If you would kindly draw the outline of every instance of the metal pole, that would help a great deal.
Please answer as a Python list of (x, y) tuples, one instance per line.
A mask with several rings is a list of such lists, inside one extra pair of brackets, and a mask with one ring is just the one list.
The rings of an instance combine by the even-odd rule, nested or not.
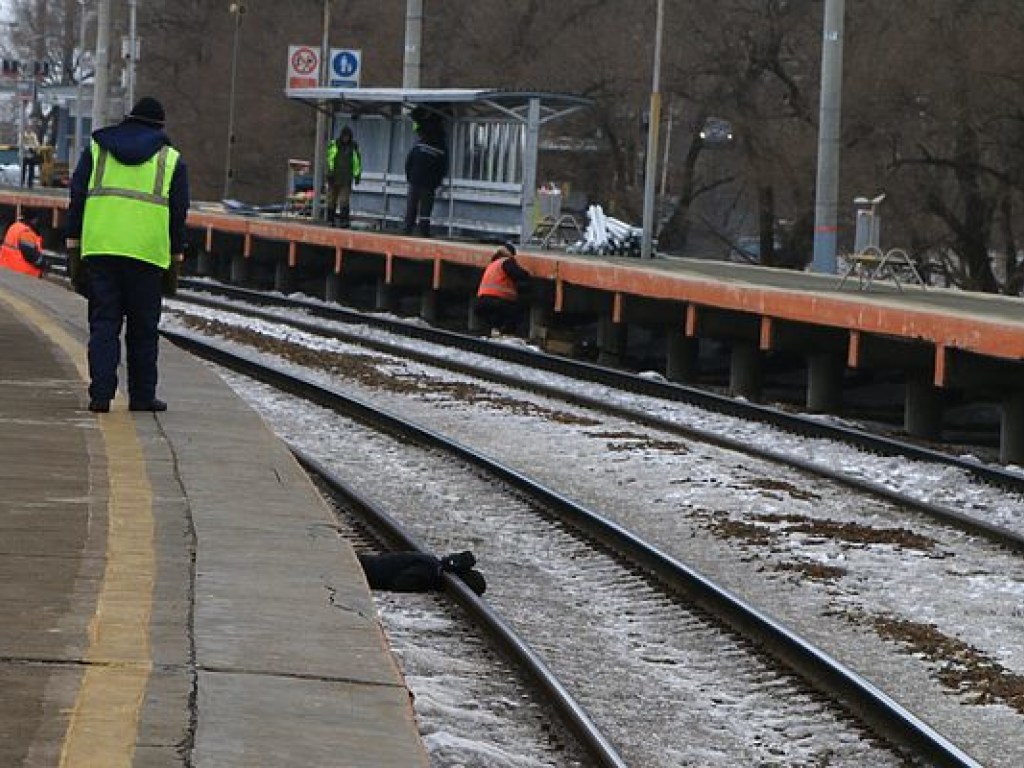
[(246, 9), (244, 2), (230, 4), (229, 10), (234, 16), (235, 22), (230, 75), (229, 96), (229, 106), (225, 163), (225, 176), (222, 199), (226, 200), (232, 197), (233, 176), (232, 157), (235, 139), (234, 135), (237, 65), (239, 46), (241, 16), (245, 13)]
[(18, 147), (19, 151), (18, 155), (20, 163), (19, 166), (19, 186), (25, 187), (24, 156), (24, 152), (25, 112), (26, 104), (22, 98), (21, 85), (24, 76), (19, 74), (18, 79), (18, 92), (17, 96), (18, 112)]
[(655, 190), (655, 178), (657, 174), (657, 157), (661, 99), (660, 94), (660, 77), (662, 36), (664, 12), (664, 0), (657, 0), (657, 13), (655, 46), (648, 132), (643, 214), (643, 225), (641, 245), (641, 258), (651, 258), (653, 254), (653, 241)]
[(674, 110), (671, 106), (668, 111), (668, 116), (666, 130), (666, 138), (663, 157), (660, 190), (660, 195), (664, 201), (667, 191), (667, 180), (670, 156), (670, 149), (673, 127)]
[(83, 113), (83, 93), (84, 57), (86, 42), (87, 15), (86, 6), (87, 0), (77, 0), (80, 7), (79, 51), (78, 70), (76, 78), (76, 111), (75, 120), (74, 153), (69, 164), (73, 170), (82, 151)]
[(404, 59), (403, 70), (403, 89), (419, 88), (421, 80), (421, 46), (422, 40), (423, 6), (422, 0), (407, 0)]
[(126, 90), (126, 112), (134, 105), (136, 84), (136, 59), (138, 47), (137, 28), (136, 20), (137, 16), (137, 0), (129, 0), (129, 45)]
[(105, 126), (107, 122), (109, 79), (109, 45), (111, 25), (111, 0), (98, 0), (97, 35), (92, 113), (92, 128), (95, 130)]
[[(325, 151), (326, 119), (325, 111), (326, 107), (326, 101), (320, 101), (317, 106), (316, 129), (316, 135), (314, 151), (313, 186), (313, 193), (311, 209), (311, 221), (319, 221), (322, 207), (321, 198), (324, 176), (323, 164)], [(319, 77), (319, 85), (322, 87), (327, 85), (330, 50), (329, 46), (330, 0), (324, 0), (323, 15), (323, 34), (321, 48), (321, 57)]]
[(826, 0), (823, 32), (820, 113), (813, 258), (810, 268), (814, 273), (835, 274), (837, 269), (837, 242), (838, 170), (841, 114), (842, 54), (844, 11), (844, 0)]
[(526, 244), (533, 233), (533, 211), (536, 198), (537, 170), (537, 162), (540, 127), (540, 98), (533, 97), (529, 100), (525, 136), (525, 143), (523, 149), (523, 170), (521, 216), (519, 244)]

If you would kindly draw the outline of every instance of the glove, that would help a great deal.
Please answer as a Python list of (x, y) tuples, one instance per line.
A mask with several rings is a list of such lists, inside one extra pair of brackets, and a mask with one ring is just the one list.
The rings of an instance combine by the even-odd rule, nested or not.
[(67, 244), (67, 272), (72, 289), (81, 296), (88, 298), (88, 266), (81, 256), (81, 249), (79, 244)]
[(361, 176), (358, 175), (353, 178), (353, 182), (355, 186), (359, 184), (361, 180)]
[(183, 254), (174, 254), (168, 267), (164, 273), (162, 283), (162, 295), (166, 297), (172, 297), (176, 295), (178, 287), (178, 278), (180, 269), (180, 265), (183, 260)]

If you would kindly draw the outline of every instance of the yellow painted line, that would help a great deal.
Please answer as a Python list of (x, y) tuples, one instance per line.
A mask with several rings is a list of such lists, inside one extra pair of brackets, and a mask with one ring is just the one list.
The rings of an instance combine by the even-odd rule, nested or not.
[[(145, 457), (132, 418), (126, 410), (116, 410), (98, 418), (107, 458), (109, 493), (108, 527), (105, 570), (89, 632), (90, 643), (85, 656), (85, 669), (63, 742), (60, 764), (61, 768), (130, 768), (135, 750), (139, 718), (152, 667), (149, 631), (156, 572), (152, 491), (147, 478)], [(0, 288), (0, 298), (11, 306), (17, 314), (43, 331), (74, 363), (83, 382), (89, 380), (84, 346), (60, 327), (52, 318)]]

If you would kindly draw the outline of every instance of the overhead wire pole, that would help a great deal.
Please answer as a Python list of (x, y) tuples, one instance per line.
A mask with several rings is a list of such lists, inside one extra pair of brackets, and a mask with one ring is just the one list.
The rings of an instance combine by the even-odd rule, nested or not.
[(79, 50), (79, 55), (76, 80), (76, 97), (75, 120), (74, 149), (73, 162), (76, 162), (82, 151), (83, 115), (84, 87), (82, 82), (84, 74), (84, 58), (86, 43), (87, 22), (88, 16), (86, 6), (88, 0), (77, 0), (80, 7)]
[(105, 126), (107, 122), (109, 87), (109, 55), (111, 24), (111, 0), (99, 0), (97, 18), (97, 35), (95, 63), (93, 105), (92, 106), (92, 129), (96, 130)]
[(822, 52), (820, 109), (813, 256), (810, 268), (813, 273), (835, 274), (837, 270), (838, 198), (838, 172), (840, 141), (844, 8), (845, 0), (825, 0)]
[(126, 96), (125, 112), (129, 111), (135, 103), (136, 80), (137, 74), (137, 58), (139, 46), (137, 32), (137, 0), (129, 0), (129, 37), (127, 57)]
[(407, 0), (404, 55), (403, 60), (403, 89), (420, 88), (421, 70), (421, 56), (423, 13), (423, 0)]
[(651, 258), (653, 254), (653, 238), (655, 198), (655, 179), (657, 171), (658, 134), (660, 126), (661, 99), (660, 92), (660, 77), (662, 38), (664, 11), (664, 0), (657, 0), (657, 12), (651, 98), (649, 112), (643, 214), (643, 223), (641, 245), (641, 258)]
[[(326, 135), (326, 102), (322, 101), (317, 103), (316, 134), (316, 142), (314, 150), (313, 185), (314, 192), (311, 207), (311, 220), (315, 222), (320, 220), (322, 205), (321, 198), (324, 179), (324, 162)], [(322, 88), (328, 84), (328, 73), (330, 52), (329, 43), (330, 9), (330, 0), (324, 0), (323, 13), (323, 22), (320, 64), (318, 79), (318, 83)]]

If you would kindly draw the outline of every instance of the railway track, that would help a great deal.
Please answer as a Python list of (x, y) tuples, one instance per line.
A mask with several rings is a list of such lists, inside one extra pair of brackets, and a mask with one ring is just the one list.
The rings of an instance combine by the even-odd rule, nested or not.
[[(608, 570), (616, 568), (618, 558), (628, 555), (634, 570), (639, 569), (647, 578), (642, 587), (636, 587), (636, 574), (630, 577), (633, 581), (630, 586), (623, 590), (623, 595), (614, 599), (606, 597), (599, 600), (600, 606), (591, 605), (584, 614), (601, 616), (600, 605), (618, 605), (618, 610), (628, 616), (631, 611), (635, 612), (636, 619), (631, 623), (632, 628), (657, 633), (660, 626), (660, 614), (665, 607), (674, 605), (674, 600), (682, 593), (692, 602), (695, 594), (701, 595), (711, 582), (695, 576), (692, 570), (685, 567), (681, 568), (678, 560), (670, 555), (661, 554), (640, 554), (640, 550), (630, 552), (630, 547), (618, 540), (617, 544), (612, 543), (605, 538), (624, 536), (626, 541), (634, 539), (633, 546), (641, 546), (637, 537), (615, 522), (603, 520), (598, 530), (584, 531), (584, 538), (589, 541), (598, 540), (617, 555), (609, 558), (608, 563), (594, 568), (597, 572), (603, 573)], [(772, 643), (782, 642), (782, 638), (788, 634), (781, 626), (763, 616), (758, 620), (750, 618), (758, 613), (743, 612), (742, 617), (722, 615), (722, 610), (719, 606), (717, 612), (720, 617), (719, 622), (723, 621), (733, 628), (751, 632), (751, 626), (756, 626), (761, 634), (747, 635), (747, 640), (737, 644), (739, 648), (752, 642), (767, 648), (772, 648), (776, 656), (786, 658), (793, 654), (792, 650), (780, 651), (777, 647), (773, 648)], [(673, 649), (669, 639), (688, 638), (701, 634), (688, 625), (675, 625), (664, 629), (656, 640), (647, 636), (639, 645), (645, 649), (657, 648), (662, 649)], [(532, 599), (523, 613), (530, 614), (537, 608), (537, 591), (535, 585), (538, 575), (548, 576), (546, 571), (559, 572), (563, 571), (571, 573), (574, 558), (571, 553), (563, 567), (530, 571), (530, 581), (520, 584), (514, 592), (519, 595), (528, 594)], [(973, 764), (969, 758), (936, 734), (938, 743), (943, 745), (951, 751), (945, 756), (930, 753), (926, 749), (936, 749), (934, 745), (925, 749), (930, 764)], [(861, 685), (849, 681), (860, 679), (855, 674), (852, 678), (847, 675), (845, 686), (853, 686), (838, 694), (833, 690), (833, 695), (846, 702), (856, 701), (860, 696), (866, 696), (874, 687), (861, 681)], [(687, 586), (683, 587), (678, 581), (671, 590), (672, 598), (662, 594), (647, 605), (638, 596), (649, 590), (657, 591), (653, 585), (666, 582), (671, 583), (671, 579), (680, 579), (680, 573), (686, 573)], [(835, 673), (830, 664), (826, 664), (826, 668), (819, 668), (816, 672), (802, 669), (801, 673), (818, 686), (824, 686)], [(809, 704), (806, 695), (799, 692), (788, 692), (782, 696), (763, 696), (751, 695), (749, 699), (767, 702), (779, 699), (800, 701), (814, 709), (818, 704)], [(534, 547), (518, 546), (512, 549), (516, 552), (525, 552), (540, 546), (548, 556), (556, 552), (574, 552), (574, 546), (564, 542), (554, 547), (550, 544), (538, 544)], [(313, 385), (312, 399), (322, 403), (332, 402), (332, 407), (337, 407), (337, 393), (327, 394), (324, 385), (306, 382)], [(417, 506), (424, 507), (431, 510), (429, 526), (437, 526), (437, 510), (446, 506), (444, 497), (437, 500), (441, 503), (431, 504), (429, 494), (426, 499), (419, 498)], [(669, 650), (667, 656), (655, 654), (654, 667), (663, 666), (674, 672), (680, 663)], [(507, 513), (500, 529), (500, 541), (505, 542), (518, 539), (521, 535), (518, 530), (509, 528)], [(556, 603), (553, 618), (545, 622), (545, 626), (556, 625), (566, 615), (566, 608)], [(881, 728), (887, 733), (897, 732), (906, 727), (908, 722), (913, 722), (917, 719), (910, 715), (908, 719), (896, 718), (904, 724), (897, 727), (891, 722)], [(502, 475), (504, 482), (520, 482), (524, 480), (523, 472), (516, 470), (507, 470)], [(567, 592), (567, 587), (563, 584), (553, 584), (542, 590), (543, 595), (557, 595)], [(292, 390), (301, 387), (293, 380), (289, 384), (280, 372), (272, 375), (277, 384)], [(810, 663), (812, 667), (822, 662), (826, 657), (817, 652), (812, 652), (803, 659), (805, 664)], [(853, 708), (870, 722), (878, 716), (870, 714), (871, 708), (862, 703)], [(376, 466), (377, 479), (375, 488), (384, 489), (393, 483), (380, 483), (380, 473), (390, 476), (388, 469)], [(471, 493), (455, 494), (458, 498), (472, 499), (483, 495), (483, 491), (478, 489)], [(547, 497), (546, 505), (568, 501), (558, 493)], [(350, 437), (342, 441), (345, 446), (364, 445), (366, 440), (353, 441)], [(198, 342), (177, 336), (178, 343), (186, 343), (193, 348)], [(750, 607), (743, 605), (743, 601), (733, 599), (733, 610)], [(540, 542), (552, 540), (554, 533), (550, 532), (536, 539)], [(710, 611), (710, 606), (698, 603), (696, 612)], [(309, 424), (297, 428), (300, 434), (308, 434), (310, 430)], [(786, 744), (801, 742), (790, 735), (782, 741)], [(671, 732), (671, 723), (664, 723), (665, 727), (658, 730), (658, 733)], [(358, 405), (354, 407), (361, 414), (360, 418), (366, 417), (363, 405)], [(592, 672), (596, 668), (592, 659), (585, 667)], [(406, 440), (410, 439), (406, 426), (400, 429)], [(510, 507), (509, 502), (498, 505), (501, 510), (507, 511)], [(667, 702), (661, 709), (667, 712), (673, 711), (671, 705)], [(456, 530), (465, 530), (465, 521), (456, 524)], [(570, 524), (575, 528), (583, 527), (579, 520), (575, 520)], [(890, 700), (896, 710), (908, 715), (901, 707)], [(426, 473), (430, 477), (435, 477), (439, 471), (434, 469)], [(418, 465), (425, 463), (426, 459), (420, 458), (412, 463)], [(776, 680), (769, 685), (769, 690), (781, 684)], [(543, 643), (550, 644), (554, 639), (544, 636)], [(515, 575), (517, 569), (513, 568), (504, 576)], [(583, 576), (578, 576), (572, 579), (587, 583)], [(581, 619), (582, 633), (586, 630), (586, 621)], [(398, 503), (403, 499), (400, 491), (394, 503)], [(241, 363), (242, 368), (250, 367), (253, 363)], [(652, 665), (649, 660), (643, 666), (645, 670)], [(844, 620), (858, 620), (850, 614)], [(733, 753), (739, 748), (732, 745), (729, 751)], [(915, 748), (920, 750), (924, 747), (918, 742)], [(859, 765), (872, 764), (868, 762), (854, 762)], [(408, 484), (400, 484), (400, 488), (409, 488)], [(613, 698), (630, 700), (628, 696)], [(797, 762), (785, 762), (785, 764), (804, 764)], [(319, 423), (324, 423), (322, 414), (319, 418)], [(703, 594), (702, 600), (709, 600), (708, 596)], [(690, 668), (691, 661), (686, 663), (686, 669)], [(720, 652), (721, 645), (719, 643), (718, 650), (711, 655)], [(659, 764), (657, 763), (634, 763), (629, 764)], [(412, 482), (414, 488), (416, 482), (425, 482), (421, 480)], [(435, 529), (428, 527), (428, 534)], [(758, 677), (760, 673), (754, 673), (752, 677)], [(231, 365), (240, 365), (237, 360)], [(397, 429), (393, 422), (390, 428)], [(302, 389), (308, 389), (307, 385), (302, 385)], [(889, 699), (882, 694), (882, 700)], [(721, 590), (727, 595), (729, 590)], [(816, 728), (808, 726), (812, 732)], [(827, 726), (826, 731), (835, 726)], [(655, 560), (646, 560), (652, 556)], [(501, 552), (494, 552), (496, 557)], [(618, 721), (620, 717), (611, 718)], [(907, 739), (904, 733), (903, 742)], [(558, 654), (560, 658), (566, 654)], [(375, 470), (370, 470), (371, 476)], [(677, 647), (674, 652), (680, 652)], [(765, 739), (766, 744), (771, 739)], [(405, 458), (404, 463), (410, 462)], [(589, 570), (584, 566), (583, 571)], [(687, 652), (686, 659), (690, 658)], [(739, 699), (746, 698), (740, 695)], [(735, 667), (735, 662), (730, 663)]]
[[(391, 319), (366, 315), (321, 304), (216, 286), (215, 290), (248, 302), (253, 300), (283, 308), (286, 315), (190, 296), (189, 300), (217, 311), (239, 312), (272, 323), (285, 323), (300, 331), (402, 357), (610, 413), (644, 425), (741, 452), (805, 471), (934, 517), (1011, 548), (1024, 549), (1024, 473), (856, 429), (835, 421), (798, 416), (784, 411), (547, 355), (520, 345), (500, 344)], [(822, 460), (819, 441), (850, 446), (835, 460)], [(401, 343), (402, 337), (429, 342), (431, 349)], [(751, 430), (751, 425), (774, 427), (769, 433)], [(368, 325), (387, 333), (367, 333), (361, 329)], [(312, 320), (292, 315), (297, 311), (315, 316)], [(471, 352), (475, 360), (457, 356), (460, 351)], [(830, 446), (829, 459), (837, 455)]]
[[(443, 766), (476, 762), (502, 765), (528, 760), (547, 765), (622, 768), (626, 764), (574, 698), (533, 651), (500, 616), (454, 575), (444, 574), (446, 595), (375, 593), (392, 648), (401, 660), (405, 677), (414, 694), (414, 701), (433, 765)], [(338, 534), (350, 542), (358, 554), (379, 554), (396, 551), (432, 554), (387, 511), (350, 486), (314, 457), (298, 448), (292, 450), (334, 508)], [(473, 702), (475, 711), (471, 722), (452, 714), (460, 702)], [(423, 681), (438, 678), (438, 664), (444, 671), (443, 691)], [(490, 726), (485, 740), (477, 729), (485, 719)], [(529, 684), (542, 691), (540, 696), (530, 694)], [(512, 718), (509, 704), (516, 703)], [(493, 651), (496, 644), (502, 658)]]

